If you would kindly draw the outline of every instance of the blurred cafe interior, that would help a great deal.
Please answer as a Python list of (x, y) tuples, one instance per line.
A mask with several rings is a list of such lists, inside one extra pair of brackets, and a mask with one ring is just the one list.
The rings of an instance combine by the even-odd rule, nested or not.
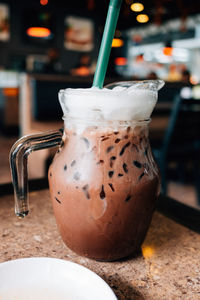
[[(200, 2), (195, 0), (143, 0), (139, 1), (129, 0), (123, 0), (112, 48), (105, 80), (105, 84), (117, 81), (154, 79), (164, 79), (165, 85), (159, 93), (158, 101), (152, 116), (150, 127), (150, 141), (154, 155), (159, 165), (162, 178), (162, 192), (179, 202), (196, 209), (200, 210), (200, 76)], [(0, 0), (0, 189), (10, 186), (11, 180), (9, 165), (9, 152), (12, 145), (19, 137), (33, 133), (62, 127), (62, 114), (58, 100), (58, 90), (66, 88), (84, 88), (91, 87), (93, 79), (109, 1), (87, 0), (66, 1), (56, 0)], [(47, 178), (47, 169), (55, 152), (51, 150), (44, 150), (31, 154), (29, 160), (29, 181), (33, 182)]]

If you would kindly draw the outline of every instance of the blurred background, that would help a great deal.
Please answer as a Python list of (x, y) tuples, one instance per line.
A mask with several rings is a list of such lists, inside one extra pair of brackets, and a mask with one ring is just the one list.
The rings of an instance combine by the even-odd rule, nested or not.
[[(66, 1), (56, 0), (34, 0), (6, 1), (0, 0), (0, 185), (11, 182), (8, 158), (9, 151), (13, 143), (21, 136), (32, 133), (62, 127), (62, 114), (58, 103), (57, 94), (60, 89), (70, 87), (74, 88), (91, 86), (107, 12), (109, 1), (87, 0)], [(123, 0), (117, 28), (113, 42), (105, 83), (124, 80), (163, 79), (166, 83), (159, 95), (159, 101), (153, 114), (150, 129), (150, 138), (155, 155), (164, 171), (166, 184), (163, 188), (164, 192), (173, 198), (186, 204), (199, 209), (200, 198), (199, 193), (199, 145), (200, 141), (198, 133), (190, 143), (195, 145), (194, 149), (186, 149), (179, 160), (170, 151), (175, 149), (175, 144), (166, 139), (167, 133), (172, 135), (175, 124), (172, 120), (172, 115), (175, 111), (174, 104), (177, 100), (177, 95), (182, 99), (196, 100), (192, 109), (196, 114), (195, 128), (198, 128), (199, 109), (197, 105), (200, 95), (200, 2), (195, 0)], [(44, 152), (37, 159), (31, 156), (29, 170), (29, 179), (45, 178), (49, 162), (53, 154)], [(168, 161), (164, 161), (163, 153), (166, 149), (170, 152)], [(183, 142), (185, 130), (182, 126), (182, 131), (177, 134)], [(38, 166), (34, 167), (37, 160)]]

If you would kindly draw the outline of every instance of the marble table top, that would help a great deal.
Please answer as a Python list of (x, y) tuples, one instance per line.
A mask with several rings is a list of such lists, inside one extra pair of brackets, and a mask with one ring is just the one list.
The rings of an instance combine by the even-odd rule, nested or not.
[(58, 232), (51, 204), (48, 190), (42, 190), (30, 193), (30, 213), (26, 218), (21, 220), (16, 217), (14, 213), (14, 202), (13, 195), (5, 195), (0, 198), (0, 262), (27, 257), (53, 257), (71, 261), (82, 265), (90, 269), (95, 272), (107, 282), (113, 290), (119, 300), (147, 300), (173, 300), (180, 299), (195, 300), (200, 299), (200, 234), (197, 233), (179, 224), (156, 211), (154, 214), (151, 225), (139, 255), (128, 259), (114, 262), (99, 262), (86, 258), (77, 255), (65, 246)]

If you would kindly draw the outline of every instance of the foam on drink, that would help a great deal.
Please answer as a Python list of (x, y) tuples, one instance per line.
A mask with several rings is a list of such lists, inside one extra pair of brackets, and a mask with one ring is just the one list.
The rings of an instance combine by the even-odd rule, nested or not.
[(59, 92), (59, 100), (64, 113), (64, 117), (68, 115), (71, 117), (75, 117), (92, 120), (92, 119), (96, 120), (115, 121), (113, 120), (130, 121), (134, 120), (136, 121), (149, 119), (157, 101), (157, 90), (153, 90), (142, 88), (138, 88), (137, 84), (134, 86), (128, 87), (122, 87), (118, 86), (111, 90), (107, 88), (100, 89), (95, 87), (84, 89), (74, 89), (68, 88)]

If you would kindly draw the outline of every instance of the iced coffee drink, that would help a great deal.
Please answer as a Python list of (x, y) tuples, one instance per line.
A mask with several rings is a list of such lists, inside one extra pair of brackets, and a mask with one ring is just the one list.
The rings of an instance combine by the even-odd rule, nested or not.
[(157, 166), (153, 160), (148, 138), (148, 128), (149, 118), (157, 100), (158, 83), (153, 82), (151, 86), (149, 82), (127, 86), (118, 86), (110, 90), (105, 88), (101, 90), (96, 88), (86, 89), (68, 89), (59, 91), (59, 98), (64, 114), (65, 129), (64, 130), (63, 141), (49, 169), (49, 183), (54, 212), (60, 233), (66, 245), (80, 255), (100, 260), (112, 261), (130, 255), (139, 250), (150, 224), (159, 187), (159, 179)]

